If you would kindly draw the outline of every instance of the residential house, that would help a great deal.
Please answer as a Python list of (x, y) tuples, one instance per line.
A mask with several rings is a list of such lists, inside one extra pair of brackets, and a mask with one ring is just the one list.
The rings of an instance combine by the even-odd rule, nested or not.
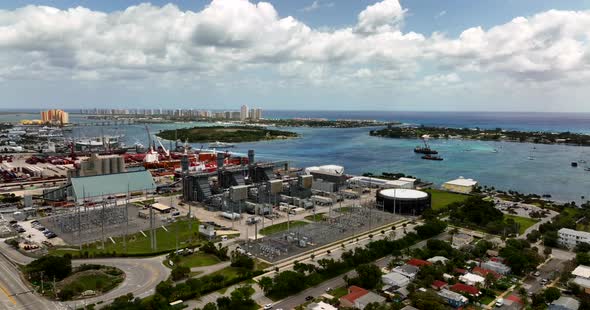
[(342, 307), (354, 308), (363, 309), (370, 303), (376, 302), (381, 303), (385, 302), (386, 299), (383, 297), (360, 287), (356, 286), (352, 286), (348, 288), (348, 294), (340, 298), (340, 303)]
[(313, 303), (309, 304), (306, 308), (308, 310), (337, 310), (337, 308), (331, 305), (324, 302), (316, 302), (318, 303)]
[(443, 289), (437, 293), (442, 298), (451, 306), (455, 308), (458, 308), (463, 306), (467, 304), (468, 303), (468, 299), (464, 296), (458, 293), (451, 291), (447, 289)]
[(499, 274), (504, 275), (510, 274), (511, 270), (511, 268), (503, 263), (498, 261), (494, 261), (490, 260), (481, 264), (481, 267), (495, 272)]
[(548, 310), (577, 310), (580, 306), (580, 302), (574, 298), (565, 296), (561, 296), (560, 298), (554, 301), (549, 305)]
[(436, 290), (441, 290), (447, 287), (448, 285), (448, 283), (438, 280), (436, 280), (432, 282), (431, 287), (432, 288)]
[(466, 273), (468, 274), (461, 275), (459, 278), (460, 281), (469, 285), (484, 284), (485, 282), (485, 278), (476, 274), (470, 273)]
[(471, 295), (474, 296), (478, 296), (480, 293), (479, 289), (473, 286), (461, 283), (457, 283), (452, 286), (451, 286), (450, 290), (463, 294)]
[(590, 267), (583, 265), (579, 265), (572, 271), (572, 275), (576, 278), (572, 281), (585, 289), (589, 289), (590, 287)]
[(492, 270), (486, 269), (487, 268), (477, 267), (477, 266), (472, 269), (472, 273), (480, 276), (485, 278), (488, 274), (492, 274), (496, 280), (502, 277), (502, 275)]
[(415, 278), (419, 270), (419, 268), (415, 266), (407, 264), (401, 266), (399, 266), (393, 269), (392, 271), (398, 273), (411, 279), (412, 280)]
[(387, 274), (382, 276), (382, 282), (386, 285), (388, 285), (394, 287), (403, 287), (407, 286), (410, 282), (409, 278), (399, 273), (395, 272), (391, 272)]
[(418, 267), (419, 268), (423, 266), (433, 265), (432, 264), (432, 263), (428, 261), (423, 260), (415, 258), (412, 258), (406, 262), (406, 264)]
[(429, 262), (433, 264), (438, 263), (446, 264), (446, 263), (449, 259), (445, 257), (441, 256), (435, 256), (428, 259), (426, 260)]

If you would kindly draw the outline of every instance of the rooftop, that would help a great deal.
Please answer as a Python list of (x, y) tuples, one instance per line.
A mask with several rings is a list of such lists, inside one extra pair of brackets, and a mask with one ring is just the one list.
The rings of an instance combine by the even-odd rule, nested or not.
[(579, 265), (572, 271), (572, 275), (579, 277), (586, 278), (590, 278), (590, 267), (583, 265)]
[(444, 183), (446, 184), (462, 186), (474, 186), (478, 184), (478, 182), (472, 179), (466, 179), (462, 177), (460, 177), (460, 178), (446, 182)]
[(426, 266), (428, 265), (432, 265), (432, 263), (428, 261), (423, 260), (415, 258), (413, 258), (409, 260), (408, 259), (407, 264), (412, 265), (418, 267)]
[(350, 303), (354, 303), (357, 299), (369, 293), (369, 291), (363, 288), (358, 287), (353, 285), (348, 288), (349, 294), (342, 296), (341, 299), (344, 299), (350, 302)]
[(452, 291), (470, 294), (472, 295), (476, 295), (479, 294), (479, 290), (475, 287), (473, 286), (460, 283), (456, 283), (450, 288)]
[(136, 171), (112, 174), (71, 178), (73, 193), (76, 200), (82, 199), (85, 197), (96, 197), (130, 192), (147, 191), (155, 190), (156, 186), (152, 177), (149, 171), (143, 170), (141, 171)]
[(434, 287), (439, 288), (439, 289), (447, 285), (447, 283), (443, 281), (439, 280), (435, 280), (431, 285)]
[(409, 199), (424, 198), (428, 197), (428, 193), (420, 191), (411, 189), (385, 189), (381, 191), (380, 190), (380, 195), (390, 198), (404, 198)]

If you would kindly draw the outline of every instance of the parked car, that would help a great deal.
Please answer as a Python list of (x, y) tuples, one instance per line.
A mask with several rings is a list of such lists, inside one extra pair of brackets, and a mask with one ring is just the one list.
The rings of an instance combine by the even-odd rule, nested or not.
[(305, 299), (306, 301), (310, 301), (314, 299), (314, 297), (312, 296), (307, 296)]
[(273, 305), (271, 304), (267, 304), (263, 306), (263, 308), (264, 310), (268, 310), (272, 309)]
[(540, 271), (536, 271), (536, 273), (535, 271), (533, 275), (536, 277), (540, 276)]

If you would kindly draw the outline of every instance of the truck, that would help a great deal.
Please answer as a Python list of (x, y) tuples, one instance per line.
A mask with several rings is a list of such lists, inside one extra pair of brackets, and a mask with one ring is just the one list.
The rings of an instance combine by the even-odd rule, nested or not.
[(240, 217), (242, 216), (238, 213), (227, 212), (223, 212), (222, 211), (221, 216), (227, 219), (234, 220), (242, 218)]
[(249, 225), (253, 225), (260, 222), (262, 220), (259, 217), (253, 216), (251, 217), (250, 217), (246, 220), (246, 224)]
[(333, 204), (333, 200), (331, 199), (332, 198), (315, 195), (311, 197), (311, 201), (312, 200), (314, 204), (322, 206), (326, 206), (331, 205)]

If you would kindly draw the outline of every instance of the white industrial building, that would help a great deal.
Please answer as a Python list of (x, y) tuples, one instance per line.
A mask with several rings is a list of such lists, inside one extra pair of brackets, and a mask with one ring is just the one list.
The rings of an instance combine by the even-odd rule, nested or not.
[(397, 180), (389, 180), (377, 178), (361, 176), (357, 176), (349, 179), (348, 183), (352, 185), (365, 187), (387, 189), (391, 188), (396, 189), (413, 189), (414, 187), (415, 179), (411, 179), (403, 180), (401, 178)]
[(478, 185), (478, 182), (472, 179), (468, 179), (461, 177), (460, 178), (446, 182), (442, 185), (442, 188), (448, 191), (459, 193), (468, 194), (472, 192), (474, 188)]
[(577, 244), (582, 243), (590, 243), (590, 233), (566, 228), (563, 228), (558, 231), (558, 243), (561, 245), (571, 249), (576, 247)]

